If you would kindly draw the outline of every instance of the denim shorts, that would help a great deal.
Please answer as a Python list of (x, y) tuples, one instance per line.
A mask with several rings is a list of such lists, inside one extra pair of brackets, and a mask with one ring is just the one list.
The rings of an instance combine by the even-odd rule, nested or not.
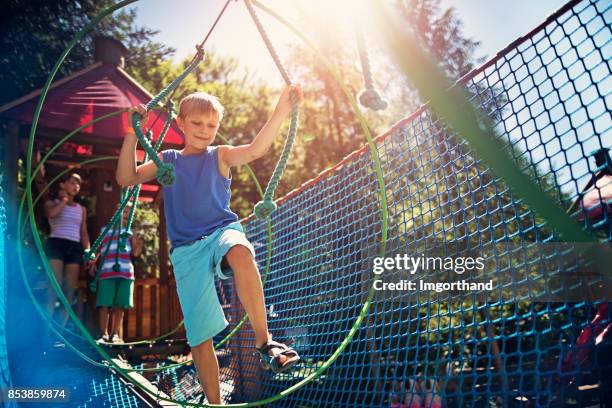
[(255, 259), (255, 249), (247, 239), (239, 222), (235, 222), (216, 230), (210, 235), (186, 245), (175, 248), (170, 255), (176, 283), (179, 300), (183, 314), (188, 343), (193, 347), (212, 338), (226, 328), (228, 324), (222, 309), (215, 286), (215, 275), (222, 279), (227, 279), (233, 274), (229, 267), (222, 270), (222, 261), (229, 249), (236, 245), (246, 246)]
[(83, 253), (82, 243), (62, 238), (56, 238), (52, 237), (47, 240), (46, 247), (46, 251), (48, 259), (56, 259), (64, 262), (64, 264), (75, 264), (82, 265)]

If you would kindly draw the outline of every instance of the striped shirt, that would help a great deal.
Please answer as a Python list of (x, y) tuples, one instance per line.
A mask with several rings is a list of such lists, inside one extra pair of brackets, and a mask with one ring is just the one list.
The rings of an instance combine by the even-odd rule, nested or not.
[[(110, 240), (110, 248), (103, 262), (100, 270), (99, 279), (120, 278), (134, 280), (134, 267), (131, 261), (130, 255), (132, 250), (131, 242), (131, 238), (127, 239), (125, 252), (122, 251), (117, 254), (117, 250), (119, 238), (119, 232), (116, 233), (111, 241), (112, 229), (111, 227), (102, 240), (101, 252), (102, 256), (105, 252)], [(119, 270), (115, 271), (113, 267), (117, 262), (119, 266)]]
[[(83, 210), (81, 205), (77, 204), (73, 205), (65, 205), (60, 213), (56, 217), (48, 219), (51, 229), (50, 238), (60, 238), (72, 241), (80, 242), (81, 238), (80, 230), (83, 216)], [(54, 204), (58, 204), (60, 200), (54, 200)]]

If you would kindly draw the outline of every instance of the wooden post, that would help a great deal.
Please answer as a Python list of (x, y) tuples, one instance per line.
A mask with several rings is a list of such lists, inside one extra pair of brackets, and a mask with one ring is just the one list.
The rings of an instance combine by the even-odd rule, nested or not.
[[(93, 231), (99, 233), (104, 225), (109, 222), (112, 216), (116, 212), (116, 207), (119, 202), (121, 187), (116, 183), (114, 171), (107, 169), (97, 169), (91, 172), (91, 178), (90, 182), (92, 195), (96, 197), (95, 206), (95, 213), (90, 215), (94, 216), (90, 228), (90, 232)], [(92, 235), (92, 240), (99, 235)]]
[(149, 315), (150, 319), (150, 329), (151, 337), (157, 337), (166, 333), (160, 333), (158, 329), (157, 319), (159, 315), (158, 310), (158, 296), (159, 284), (149, 286), (151, 303), (150, 301), (150, 311)]
[(144, 314), (143, 297), (144, 287), (139, 285), (135, 287), (134, 294), (135, 298), (134, 300), (136, 312), (136, 336), (139, 340), (143, 338), (143, 320)]
[(170, 303), (168, 302), (169, 286), (169, 282), (168, 253), (169, 249), (167, 243), (166, 223), (164, 213), (164, 204), (161, 200), (159, 207), (159, 226), (158, 230), (159, 242), (159, 268), (160, 274), (159, 278), (160, 294), (159, 298), (160, 308), (160, 334), (165, 334), (175, 328), (170, 326)]

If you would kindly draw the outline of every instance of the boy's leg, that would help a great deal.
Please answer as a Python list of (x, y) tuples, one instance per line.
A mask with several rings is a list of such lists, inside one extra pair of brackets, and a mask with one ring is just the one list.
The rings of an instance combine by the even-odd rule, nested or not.
[(255, 333), (256, 346), (259, 347), (269, 340), (269, 336), (267, 322), (263, 290), (260, 276), (255, 262), (249, 249), (241, 245), (236, 245), (229, 249), (225, 256), (230, 266), (234, 273), (237, 294), (248, 316)]
[(108, 336), (109, 311), (109, 307), (101, 306), (98, 313), (99, 321), (100, 335), (103, 336)]
[[(263, 289), (257, 266), (249, 249), (241, 245), (235, 245), (227, 252), (225, 256), (232, 270), (233, 270), (237, 293), (253, 327), (255, 334), (256, 347), (259, 348), (264, 344), (271, 339), (268, 329)], [(290, 358), (282, 354), (278, 356), (278, 361), (281, 366)], [(268, 352), (269, 355), (274, 355), (275, 348), (271, 348)]]
[(193, 358), (199, 378), (204, 390), (208, 403), (213, 404), (221, 404), (219, 377), (219, 367), (218, 362), (213, 345), (213, 340), (209, 339), (196, 346), (191, 349)]
[(112, 317), (113, 315), (111, 338), (115, 335), (119, 335), (122, 326), (125, 310), (133, 307), (133, 298), (134, 282), (135, 281), (121, 278), (112, 279), (114, 280), (116, 286), (115, 291), (116, 289), (115, 297), (113, 303), (113, 308)]
[(121, 327), (124, 315), (124, 311), (123, 307), (117, 306), (113, 308), (112, 317), (112, 330), (110, 336), (119, 335), (119, 331)]
[(111, 309), (114, 303), (115, 293), (115, 285), (114, 283), (115, 279), (101, 279), (98, 283), (98, 287), (96, 295), (96, 306), (99, 310), (98, 314), (99, 320), (100, 334), (106, 342), (108, 338)]

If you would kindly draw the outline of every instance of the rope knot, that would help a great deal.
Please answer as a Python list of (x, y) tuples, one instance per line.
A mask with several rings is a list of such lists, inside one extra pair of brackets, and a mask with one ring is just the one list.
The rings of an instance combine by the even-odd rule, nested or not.
[(164, 163), (159, 167), (158, 167), (156, 176), (158, 181), (164, 186), (169, 186), (173, 184), (175, 180), (175, 176), (174, 167), (171, 163)]
[(118, 263), (114, 263), (116, 264), (113, 264), (112, 268), (113, 272), (120, 272), (120, 264)]
[(254, 212), (257, 218), (261, 220), (266, 219), (276, 210), (277, 206), (275, 202), (271, 200), (266, 199), (257, 203), (254, 208)]
[[(173, 118), (177, 116), (177, 112), (176, 111), (174, 102), (172, 100), (168, 100), (166, 104), (166, 109), (170, 117), (171, 116)], [(151, 136), (149, 136), (149, 139), (151, 139)]]
[(195, 60), (201, 60), (204, 58), (205, 52), (204, 54), (203, 44), (199, 44), (195, 46), (196, 50)]
[(126, 252), (127, 248), (127, 239), (133, 235), (132, 231), (131, 230), (127, 230), (122, 232), (121, 232), (119, 241), (118, 248), (120, 252)]
[(374, 110), (383, 110), (387, 108), (388, 104), (386, 100), (382, 98), (376, 89), (372, 88), (368, 89), (363, 89), (358, 95), (359, 102), (365, 107)]
[(84, 253), (83, 257), (86, 262), (88, 263), (93, 261), (96, 259), (96, 255), (94, 251), (90, 250), (85, 250)]

